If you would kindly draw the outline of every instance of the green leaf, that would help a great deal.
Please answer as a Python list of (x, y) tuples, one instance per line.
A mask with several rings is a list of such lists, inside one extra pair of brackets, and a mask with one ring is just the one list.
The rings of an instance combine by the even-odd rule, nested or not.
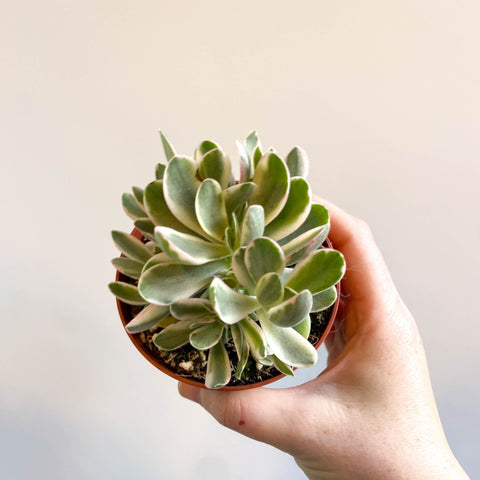
[(279, 302), (283, 299), (284, 292), (284, 288), (279, 274), (274, 272), (270, 272), (262, 276), (258, 282), (256, 288), (256, 294), (257, 298), (262, 305), (269, 307)]
[(127, 324), (125, 328), (129, 334), (133, 334), (145, 331), (155, 326), (163, 319), (169, 314), (169, 310), (168, 306), (159, 306), (151, 304), (147, 306)]
[(238, 292), (228, 286), (228, 285), (218, 278), (214, 278), (209, 289), (210, 300), (216, 313), (222, 321), (228, 324), (232, 324), (236, 323), (260, 307), (260, 305), (255, 297), (249, 296)]
[(253, 240), (247, 247), (245, 253), (245, 264), (251, 276), (257, 281), (265, 274), (271, 272), (282, 273), (285, 266), (285, 260), (283, 252), (279, 245), (274, 241), (266, 237), (261, 237)]
[(274, 355), (271, 356), (274, 365), (281, 373), (286, 374), (284, 375), (294, 376), (294, 373), (291, 367), (287, 365)]
[(186, 157), (174, 156), (167, 166), (164, 177), (163, 191), (166, 203), (169, 209), (178, 220), (192, 230), (204, 236), (205, 234), (197, 220), (195, 213), (195, 202), (196, 194), (201, 182), (197, 177), (197, 163)]
[(110, 282), (108, 286), (111, 292), (120, 300), (125, 303), (132, 305), (144, 305), (148, 303), (140, 294), (136, 286), (125, 282), (116, 281), (114, 282)]
[(228, 156), (220, 149), (218, 148), (205, 153), (201, 160), (199, 168), (199, 173), (202, 179), (204, 180), (208, 178), (216, 180), (221, 187), (221, 190), (227, 188), (230, 182), (231, 174), (231, 164)]
[(139, 261), (130, 259), (126, 257), (118, 257), (111, 261), (114, 267), (121, 273), (131, 278), (136, 279), (140, 278), (141, 273), (144, 265), (144, 263)]
[(170, 161), (175, 155), (175, 151), (163, 132), (160, 129), (159, 132), (161, 139), (165, 155), (167, 161)]
[(251, 241), (263, 235), (265, 222), (264, 211), (262, 205), (251, 205), (246, 211), (244, 219), (242, 223), (241, 232), (241, 238), (240, 242), (242, 246), (247, 245)]
[(241, 378), (249, 357), (249, 347), (242, 330), (238, 324), (233, 324), (230, 328), (235, 347), (237, 354), (238, 359), (235, 371), (235, 377), (240, 380)]
[(252, 163), (253, 161), (254, 168), (256, 168), (261, 158), (262, 158), (263, 154), (262, 150), (260, 146), (257, 146), (254, 151), (252, 155)]
[(224, 198), (227, 212), (230, 214), (236, 211), (237, 209), (245, 204), (251, 196), (257, 187), (253, 182), (247, 182), (245, 183), (240, 183), (223, 190), (222, 194)]
[(214, 142), (209, 140), (205, 140), (195, 149), (194, 156), (194, 160), (198, 163), (200, 163), (205, 154), (206, 154), (212, 150), (221, 148)]
[(234, 274), (240, 285), (248, 290), (253, 292), (255, 289), (255, 282), (248, 270), (245, 264), (245, 255), (246, 247), (241, 247), (233, 254), (232, 261), (232, 269)]
[(260, 359), (267, 356), (267, 342), (263, 332), (259, 325), (253, 320), (247, 317), (239, 322), (237, 325), (241, 328), (253, 357), (256, 359)]
[(147, 270), (152, 267), (159, 264), (170, 263), (173, 261), (171, 259), (166, 253), (162, 252), (157, 254), (156, 254), (149, 259), (145, 264), (142, 271), (142, 274)]
[(240, 158), (240, 184), (248, 182), (252, 179), (254, 170), (253, 161), (252, 163), (251, 157), (249, 157), (246, 151), (245, 147), (242, 143), (237, 141), (236, 144), (239, 152)]
[(197, 328), (190, 334), (190, 344), (195, 348), (202, 350), (208, 349), (212, 347), (219, 342), (222, 336), (224, 328), (224, 325), (217, 321), (212, 323), (208, 323)]
[(145, 245), (142, 241), (130, 234), (118, 231), (112, 231), (111, 233), (113, 241), (119, 250), (127, 257), (141, 262), (145, 262), (153, 255), (151, 251)]
[(146, 217), (146, 213), (144, 209), (133, 195), (129, 193), (124, 193), (122, 196), (122, 205), (125, 212), (129, 217), (133, 219), (142, 218)]
[(297, 146), (295, 146), (287, 155), (286, 159), (286, 163), (289, 170), (291, 176), (293, 177), (297, 176), (305, 178), (308, 176), (309, 164), (308, 158), (304, 150)]
[(310, 185), (302, 178), (296, 177), (291, 179), (289, 192), (287, 201), (280, 212), (265, 229), (265, 235), (276, 240), (288, 236), (301, 226), (306, 219), (310, 211), (311, 194)]
[(316, 349), (299, 333), (294, 328), (288, 327), (286, 328), (277, 326), (266, 317), (262, 317), (260, 321), (262, 329), (266, 337), (267, 341), (273, 352), (282, 362), (293, 367), (309, 367), (316, 363), (318, 356)]
[(169, 227), (155, 227), (155, 239), (166, 254), (175, 261), (185, 264), (196, 265), (207, 263), (213, 260), (225, 257), (228, 253), (224, 245), (210, 243), (197, 237), (183, 233), (177, 232)]
[(224, 199), (222, 195), (222, 187), (215, 179), (209, 178), (202, 182), (197, 192), (195, 203), (195, 210), (198, 221), (205, 232), (209, 235), (217, 240), (222, 241), (225, 234), (225, 229), (229, 226), (226, 208)]
[(340, 252), (330, 249), (323, 249), (313, 253), (296, 265), (296, 266), (288, 278), (286, 285), (296, 291), (307, 289), (313, 294), (320, 292), (336, 284), (342, 277), (345, 271), (345, 261), (343, 256)]
[(222, 342), (219, 342), (209, 350), (205, 382), (205, 386), (210, 389), (216, 389), (225, 386), (230, 380), (231, 376), (231, 372), (229, 358), (225, 348)]
[(152, 240), (154, 239), (154, 227), (155, 227), (153, 223), (150, 219), (146, 218), (141, 218), (134, 221), (134, 224), (137, 229), (140, 230), (144, 237), (149, 239)]
[(176, 318), (180, 320), (191, 320), (198, 319), (203, 317), (212, 315), (213, 309), (209, 300), (201, 298), (188, 298), (176, 302), (171, 304), (170, 307), (171, 314)]
[(274, 324), (281, 327), (293, 327), (303, 321), (305, 317), (309, 315), (312, 307), (312, 295), (308, 290), (304, 290), (280, 304), (272, 308), (268, 312), (269, 320)]
[(260, 139), (259, 141), (258, 133), (254, 130), (252, 130), (248, 135), (245, 142), (245, 149), (248, 156), (253, 159), (253, 156), (254, 152), (257, 148), (261, 148)]
[(172, 303), (191, 296), (209, 284), (213, 275), (221, 270), (226, 268), (226, 264), (225, 260), (219, 260), (199, 265), (184, 265), (173, 263), (169, 263), (156, 265), (145, 271), (139, 281), (139, 290), (142, 296), (151, 303), (162, 305), (168, 305)]
[(133, 186), (132, 189), (133, 193), (135, 198), (139, 204), (143, 205), (143, 194), (144, 192), (142, 188), (135, 186)]
[(166, 170), (166, 165), (159, 163), (156, 165), (155, 172), (155, 178), (158, 180), (162, 180), (164, 176), (165, 168)]
[(286, 257), (286, 263), (289, 265), (294, 265), (298, 263), (312, 252), (320, 248), (323, 244), (327, 236), (329, 229), (329, 225), (306, 232), (282, 247), (283, 251), (288, 250), (291, 252)]
[(293, 327), (293, 328), (305, 338), (308, 339), (310, 334), (311, 328), (311, 320), (310, 315), (307, 315), (303, 321)]
[(279, 242), (281, 245), (285, 245), (304, 233), (311, 230), (321, 226), (329, 225), (329, 215), (327, 209), (321, 205), (317, 203), (312, 203), (309, 214), (304, 222), (298, 229), (288, 236), (280, 240)]
[(161, 179), (156, 181), (152, 182), (146, 187), (144, 195), (145, 207), (148, 215), (155, 225), (168, 227), (183, 233), (193, 234), (193, 232), (177, 219), (172, 213), (168, 207), (164, 195), (164, 183)]
[(191, 325), (194, 321), (180, 321), (166, 327), (159, 333), (153, 336), (153, 343), (159, 348), (163, 350), (170, 351), (179, 348), (188, 343), (191, 332)]
[(337, 289), (334, 285), (332, 287), (314, 294), (313, 297), (313, 301), (312, 312), (318, 312), (324, 310), (328, 308), (336, 302), (337, 296)]
[(265, 224), (268, 225), (280, 212), (287, 201), (290, 183), (289, 173), (283, 160), (274, 153), (270, 152), (262, 157), (257, 166), (253, 177), (253, 181), (258, 187), (250, 198), (250, 204), (258, 204), (263, 206), (265, 214)]

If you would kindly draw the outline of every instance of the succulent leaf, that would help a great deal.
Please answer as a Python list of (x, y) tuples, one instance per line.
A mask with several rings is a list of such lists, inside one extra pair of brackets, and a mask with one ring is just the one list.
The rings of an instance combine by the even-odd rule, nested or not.
[(312, 305), (312, 295), (309, 290), (304, 290), (280, 304), (270, 309), (268, 313), (269, 320), (274, 324), (281, 327), (292, 327), (299, 324), (301, 322), (309, 315)]
[(205, 154), (215, 149), (219, 149), (219, 146), (214, 142), (209, 140), (205, 140), (195, 149), (194, 156), (194, 160), (198, 163), (200, 163)]
[(276, 368), (282, 373), (289, 376), (294, 376), (294, 373), (292, 368), (283, 362), (277, 357), (274, 355), (272, 355), (271, 358)]
[(185, 265), (172, 262), (156, 265), (150, 268), (143, 273), (139, 281), (139, 291), (143, 297), (151, 303), (159, 305), (168, 305), (174, 302), (190, 297), (209, 284), (212, 276), (227, 266), (225, 260), (218, 260), (200, 265)]
[(308, 176), (309, 164), (308, 158), (305, 152), (301, 147), (295, 146), (287, 155), (286, 159), (286, 163), (289, 170), (291, 176), (293, 177), (297, 176), (305, 178)]
[(243, 294), (231, 288), (219, 278), (214, 278), (209, 289), (210, 300), (213, 306), (215, 311), (221, 320), (227, 324), (233, 324), (238, 322), (261, 306), (255, 297)]
[(191, 332), (191, 324), (195, 321), (178, 321), (178, 322), (171, 324), (153, 337), (153, 343), (159, 348), (167, 351), (174, 350), (188, 343)]
[(265, 223), (264, 211), (262, 205), (251, 205), (247, 210), (244, 217), (241, 229), (241, 237), (240, 242), (242, 246), (246, 245), (251, 241), (263, 235)]
[(137, 287), (128, 283), (119, 281), (111, 282), (108, 286), (111, 292), (120, 300), (125, 303), (132, 305), (144, 305), (148, 303), (140, 294)]
[(244, 183), (240, 183), (229, 187), (222, 192), (225, 202), (227, 212), (230, 214), (236, 211), (236, 210), (247, 202), (257, 187), (253, 182), (248, 182)]
[(155, 226), (151, 220), (147, 218), (140, 218), (136, 220), (135, 219), (134, 224), (137, 229), (141, 231), (142, 235), (146, 238), (150, 240), (154, 240), (154, 228)]
[(281, 211), (287, 200), (290, 183), (290, 177), (286, 166), (282, 159), (272, 152), (269, 152), (262, 157), (257, 166), (252, 180), (258, 187), (250, 198), (250, 204), (258, 204), (263, 206), (265, 214), (265, 222), (267, 226)]
[(133, 334), (145, 331), (155, 326), (163, 319), (169, 314), (169, 310), (168, 306), (159, 306), (151, 304), (147, 306), (128, 323), (125, 328), (129, 334)]
[(328, 308), (336, 302), (337, 296), (337, 289), (334, 285), (325, 290), (318, 292), (313, 295), (313, 303), (311, 311), (316, 312), (322, 311)]
[(146, 213), (142, 205), (140, 205), (135, 196), (129, 193), (124, 193), (122, 196), (122, 202), (123, 208), (125, 212), (128, 216), (134, 220), (138, 218), (142, 218), (146, 217)]
[(205, 232), (212, 237), (219, 241), (223, 240), (225, 233), (225, 229), (229, 226), (225, 201), (222, 195), (222, 187), (214, 178), (208, 178), (202, 182), (197, 192), (195, 202), (195, 210), (198, 221)]
[(309, 215), (311, 204), (311, 190), (307, 181), (300, 177), (295, 177), (291, 179), (289, 192), (287, 200), (283, 208), (280, 212), (268, 225), (265, 230), (265, 235), (276, 240), (288, 236), (301, 226)]
[(148, 215), (154, 224), (158, 226), (163, 226), (171, 228), (183, 233), (193, 234), (194, 232), (181, 223), (171, 212), (167, 205), (164, 195), (164, 183), (161, 179), (156, 181), (152, 182), (145, 189), (144, 197), (145, 207)]
[(284, 328), (276, 325), (265, 316), (260, 319), (260, 323), (268, 343), (276, 356), (284, 363), (293, 367), (307, 367), (315, 364), (318, 357), (317, 350), (299, 333), (295, 329), (290, 327)]
[(223, 334), (224, 326), (221, 322), (217, 321), (216, 322), (208, 323), (197, 328), (190, 334), (189, 340), (191, 345), (195, 348), (202, 350), (209, 349), (219, 342)]
[(265, 274), (271, 272), (275, 272), (279, 274), (283, 272), (285, 265), (285, 258), (282, 250), (276, 242), (266, 237), (260, 237), (251, 241), (250, 244), (246, 247), (245, 256), (245, 264), (250, 274), (255, 281), (257, 281)]
[(307, 315), (304, 319), (303, 321), (293, 327), (293, 329), (297, 331), (299, 333), (306, 339), (308, 339), (310, 334), (311, 328), (311, 320), (310, 315)]
[(236, 144), (239, 152), (240, 160), (240, 184), (251, 181), (252, 180), (254, 169), (253, 163), (250, 157), (249, 157), (243, 144), (237, 141)]
[(241, 378), (249, 357), (249, 347), (242, 330), (238, 324), (233, 324), (230, 328), (236, 351), (238, 360), (237, 365), (235, 372), (235, 377), (240, 380)]
[(230, 380), (231, 376), (231, 372), (229, 358), (225, 348), (222, 342), (219, 342), (209, 350), (206, 377), (205, 382), (206, 387), (212, 389), (219, 388), (227, 384)]
[(170, 313), (176, 318), (180, 320), (192, 320), (212, 315), (213, 309), (209, 300), (202, 298), (186, 298), (170, 304)]
[(178, 232), (176, 230), (166, 227), (155, 227), (155, 238), (159, 245), (170, 258), (175, 261), (183, 264), (196, 265), (203, 264), (227, 256), (228, 252), (224, 245), (210, 243), (195, 236)]
[(241, 247), (233, 254), (232, 261), (232, 269), (234, 274), (241, 286), (250, 291), (254, 292), (255, 288), (255, 282), (248, 270), (245, 263), (245, 255), (246, 247)]
[(220, 185), (222, 190), (229, 186), (231, 175), (231, 164), (227, 155), (220, 149), (216, 148), (205, 153), (200, 162), (199, 171), (200, 176), (204, 180), (208, 178), (216, 180)]
[(343, 256), (340, 252), (330, 249), (323, 249), (312, 253), (306, 258), (298, 263), (288, 278), (286, 285), (296, 291), (307, 289), (313, 294), (320, 292), (336, 284), (342, 277), (345, 271), (345, 261)]
[(136, 260), (140, 262), (146, 262), (153, 254), (145, 245), (142, 241), (130, 234), (118, 231), (112, 231), (111, 233), (113, 241), (119, 250), (127, 257), (131, 259)]
[(269, 307), (282, 301), (284, 294), (284, 287), (281, 278), (279, 274), (275, 272), (270, 272), (263, 275), (259, 280), (256, 286), (256, 294), (257, 298), (262, 305), (266, 307)]
[(165, 168), (166, 170), (166, 165), (159, 163), (158, 163), (155, 168), (155, 178), (158, 180), (162, 180), (164, 176)]
[(143, 205), (143, 198), (144, 190), (141, 188), (137, 186), (133, 186), (132, 189), (134, 196), (137, 201), (140, 205)]
[(288, 236), (280, 240), (279, 242), (281, 245), (285, 245), (299, 236), (306, 232), (321, 226), (329, 225), (329, 215), (327, 209), (323, 206), (317, 203), (312, 203), (309, 214), (304, 222), (298, 229)]
[(167, 161), (170, 161), (175, 155), (175, 151), (174, 149), (167, 138), (164, 133), (160, 130), (159, 133), (161, 138), (162, 144)]
[(255, 359), (263, 358), (267, 356), (267, 342), (264, 333), (260, 327), (255, 321), (248, 317), (239, 322), (237, 325), (240, 327), (249, 347), (249, 349)]
[(195, 202), (196, 194), (201, 182), (197, 177), (198, 164), (187, 157), (174, 156), (167, 166), (164, 177), (164, 195), (167, 206), (174, 216), (182, 223), (195, 232), (205, 235), (196, 217), (195, 210)]
[(293, 265), (308, 255), (308, 254), (321, 247), (327, 237), (329, 229), (329, 225), (325, 225), (325, 226), (310, 230), (300, 235), (296, 238), (292, 240), (287, 244), (282, 246), (282, 249), (286, 257), (286, 263), (289, 265)]
[(125, 257), (119, 257), (112, 260), (113, 266), (121, 273), (131, 278), (135, 279), (139, 279), (143, 269), (144, 263)]
[(159, 264), (169, 263), (172, 261), (170, 257), (165, 253), (163, 252), (159, 252), (161, 253), (156, 254), (149, 259), (145, 264), (142, 271), (142, 274), (147, 270), (152, 267)]

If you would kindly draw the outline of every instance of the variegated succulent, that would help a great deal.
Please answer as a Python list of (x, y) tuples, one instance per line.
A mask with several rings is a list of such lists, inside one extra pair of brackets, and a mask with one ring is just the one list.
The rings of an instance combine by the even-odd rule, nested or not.
[[(308, 340), (311, 324), (310, 313), (325, 310), (335, 302), (337, 295), (336, 285), (345, 273), (345, 262), (341, 253), (323, 246), (329, 230), (329, 214), (323, 206), (312, 201), (311, 189), (307, 181), (308, 159), (302, 148), (294, 147), (283, 160), (273, 149), (263, 152), (256, 132), (251, 132), (243, 143), (237, 142), (240, 159), (240, 178), (235, 182), (229, 158), (219, 146), (211, 141), (202, 141), (191, 158), (176, 153), (164, 134), (160, 132), (167, 162), (156, 166), (156, 179), (144, 189), (133, 187), (133, 193), (124, 193), (122, 200), (124, 209), (144, 237), (143, 241), (127, 233), (112, 231), (113, 240), (123, 255), (111, 261), (116, 269), (130, 278), (131, 282), (112, 282), (108, 287), (122, 302), (145, 307), (125, 326), (128, 333), (139, 333), (153, 328), (164, 327), (152, 340), (160, 350), (174, 350), (187, 344), (208, 354), (205, 383), (208, 388), (219, 388), (229, 383), (232, 373), (240, 380), (250, 357), (259, 365), (274, 365), (280, 372), (291, 375), (294, 367), (312, 366), (317, 361), (317, 351)], [(229, 357), (224, 344), (233, 342), (236, 351), (235, 360)]]

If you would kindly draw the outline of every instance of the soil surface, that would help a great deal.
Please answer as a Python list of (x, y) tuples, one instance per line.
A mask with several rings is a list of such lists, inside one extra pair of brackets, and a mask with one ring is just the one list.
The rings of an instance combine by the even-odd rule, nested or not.
[[(157, 327), (144, 332), (132, 335), (140, 340), (150, 355), (165, 365), (172, 371), (178, 375), (196, 380), (204, 383), (206, 372), (208, 352), (195, 349), (189, 344), (172, 351), (160, 350), (153, 342), (154, 335), (161, 331), (163, 327)], [(259, 365), (251, 356), (244, 370), (241, 381), (233, 375), (227, 386), (235, 386), (256, 383), (278, 376), (280, 372), (273, 366)], [(333, 306), (324, 311), (310, 314), (311, 318), (311, 331), (308, 339), (311, 344), (315, 345), (324, 332), (329, 320)], [(226, 346), (233, 372), (237, 363), (237, 355), (232, 339)], [(132, 318), (140, 312), (142, 307), (123, 304), (125, 313), (129, 314), (127, 318)]]

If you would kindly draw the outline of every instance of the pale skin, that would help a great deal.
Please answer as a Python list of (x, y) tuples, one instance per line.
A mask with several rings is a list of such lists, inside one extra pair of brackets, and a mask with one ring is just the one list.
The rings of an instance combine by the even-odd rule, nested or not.
[(178, 384), (181, 395), (200, 404), (223, 425), (254, 439), (270, 444), (292, 455), (309, 479), (362, 480), (447, 480), (468, 479), (449, 447), (440, 421), (431, 387), (425, 354), (415, 321), (400, 298), (368, 226), (335, 206), (322, 201), (331, 214), (330, 240), (346, 257), (347, 270), (342, 283), (343, 301), (336, 322), (336, 330), (327, 337), (328, 365), (319, 377), (301, 386), (288, 389), (259, 388), (235, 392), (228, 392), (200, 389), (184, 384)]

